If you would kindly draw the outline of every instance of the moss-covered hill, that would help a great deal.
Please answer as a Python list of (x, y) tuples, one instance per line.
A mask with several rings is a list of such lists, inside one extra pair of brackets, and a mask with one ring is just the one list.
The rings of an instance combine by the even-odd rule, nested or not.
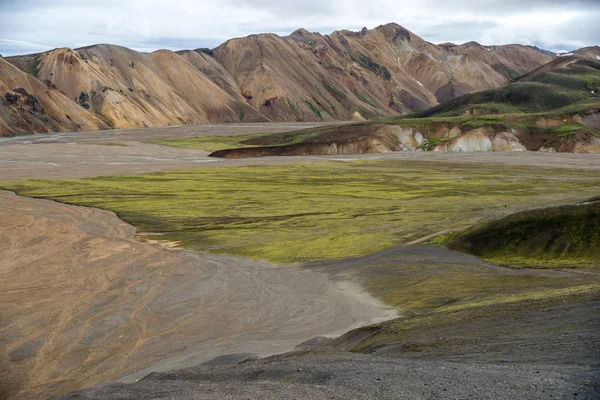
[(600, 199), (588, 203), (547, 208), (513, 214), (506, 217), (477, 226), (453, 238), (448, 244), (449, 248), (469, 253), (500, 264), (539, 267), (600, 267)]
[(398, 117), (394, 119), (418, 118), (462, 115), (466, 113), (475, 114), (479, 113), (498, 114), (541, 113), (576, 105), (571, 111), (583, 111), (591, 105), (600, 106), (600, 61), (596, 60), (576, 57), (561, 57), (529, 73), (514, 79), (500, 88), (472, 93), (455, 98), (423, 111), (406, 116)]

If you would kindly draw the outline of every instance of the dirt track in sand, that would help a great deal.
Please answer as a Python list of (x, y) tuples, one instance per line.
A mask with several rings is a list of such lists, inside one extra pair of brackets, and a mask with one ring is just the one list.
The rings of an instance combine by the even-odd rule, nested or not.
[(297, 268), (274, 267), (266, 263), (223, 256), (206, 256), (184, 251), (167, 251), (158, 246), (138, 241), (134, 236), (135, 228), (118, 219), (113, 212), (65, 205), (45, 200), (23, 198), (0, 190), (0, 305), (0, 358), (2, 394), (17, 398), (39, 398), (128, 377), (125, 381), (134, 380), (150, 372), (195, 365), (223, 354), (246, 352), (263, 355), (286, 351), (303, 341), (318, 335), (338, 335), (358, 325), (392, 317), (395, 313), (371, 301), (360, 293), (341, 292), (322, 274)]
[[(208, 157), (209, 153), (201, 150), (181, 149), (147, 143), (162, 138), (181, 138), (290, 131), (315, 126), (307, 123), (282, 124), (241, 124), (203, 125), (73, 133), (66, 133), (30, 136), (0, 140), (0, 180), (71, 178), (101, 176), (131, 173), (141, 173), (202, 167), (216, 167), (301, 162), (315, 162), (331, 160), (382, 159), (451, 163), (491, 163), (501, 165), (521, 165), (528, 166), (595, 169), (600, 171), (600, 154), (547, 153), (539, 152), (507, 152), (455, 153), (433, 152), (402, 152), (377, 154), (322, 156), (265, 157), (261, 158), (229, 160)], [(93, 145), (95, 143), (121, 143), (127, 146)]]

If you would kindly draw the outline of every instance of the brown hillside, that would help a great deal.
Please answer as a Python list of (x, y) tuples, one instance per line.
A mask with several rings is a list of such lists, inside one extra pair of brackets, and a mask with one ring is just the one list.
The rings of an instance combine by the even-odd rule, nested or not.
[(12, 136), (30, 133), (38, 133), (66, 131), (94, 130), (107, 127), (102, 121), (66, 97), (53, 87), (49, 87), (30, 75), (26, 74), (0, 57), (0, 136)]
[(599, 60), (600, 60), (600, 46), (589, 46), (591, 47), (586, 47), (573, 51), (572, 53), (577, 56)]
[(551, 57), (531, 47), (516, 44), (497, 46), (484, 46), (476, 42), (469, 42), (461, 45), (445, 44), (441, 45), (451, 53), (457, 55), (467, 55), (489, 66), (506, 79), (511, 79), (515, 77), (526, 73), (550, 61)]
[[(118, 128), (225, 122), (358, 120), (383, 118), (424, 109), (451, 98), (475, 91), (497, 88), (516, 76), (526, 73), (549, 61), (550, 57), (531, 47), (518, 45), (496, 46), (482, 46), (476, 43), (434, 45), (396, 24), (386, 24), (371, 30), (365, 28), (358, 32), (343, 30), (324, 35), (300, 29), (285, 38), (269, 33), (230, 40), (213, 50), (205, 49), (178, 51), (161, 50), (148, 54), (118, 46), (102, 44), (73, 50), (64, 48), (43, 53), (5, 58), (11, 63), (49, 87), (62, 92), (78, 107), (94, 114), (111, 127)], [(71, 129), (70, 125), (50, 129)]]
[(254, 35), (244, 38), (232, 39), (214, 50), (214, 56), (235, 79), (252, 105), (274, 120), (295, 118), (305, 120), (347, 119), (355, 110), (368, 119), (423, 109), (437, 103), (436, 91), (447, 85), (456, 86), (461, 93), (497, 87), (505, 82), (506, 78), (481, 61), (461, 55), (453, 55), (441, 47), (429, 43), (397, 24), (389, 24), (370, 30), (364, 29), (360, 32), (338, 31), (326, 36), (300, 29), (286, 38), (271, 34)]
[(242, 113), (248, 116), (249, 120), (266, 120), (253, 109), (224, 91), (195, 67), (177, 54), (167, 50), (158, 51), (151, 54), (141, 53), (123, 47), (110, 45), (98, 45), (75, 50), (57, 49), (37, 56), (37, 78), (54, 85), (80, 106), (102, 117), (116, 128), (155, 126), (217, 122), (239, 122)]

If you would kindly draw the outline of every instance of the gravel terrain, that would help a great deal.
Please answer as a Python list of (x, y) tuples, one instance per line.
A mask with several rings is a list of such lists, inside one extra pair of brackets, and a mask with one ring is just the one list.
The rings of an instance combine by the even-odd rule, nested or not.
[(118, 384), (98, 387), (64, 396), (59, 399), (282, 399), (517, 399), (596, 399), (600, 394), (599, 370), (586, 367), (564, 367), (516, 364), (492, 364), (379, 358), (367, 355), (342, 353), (330, 350), (291, 353), (231, 366), (200, 366), (189, 369), (160, 374), (153, 374), (133, 384)]
[[(290, 131), (318, 125), (305, 123), (281, 124), (244, 124), (196, 125), (172, 127), (48, 134), (4, 139), (0, 139), (0, 180), (71, 178), (76, 178), (152, 172), (203, 167), (254, 165), (301, 162), (317, 162), (330, 160), (383, 159), (392, 159), (437, 162), (468, 163), (489, 163), (501, 165), (516, 165), (600, 170), (600, 154), (547, 153), (541, 152), (502, 152), (456, 153), (413, 151), (378, 154), (319, 156), (265, 157), (260, 158), (229, 160), (208, 157), (209, 151), (182, 149), (146, 143), (158, 139), (165, 139)], [(106, 143), (121, 143), (127, 146), (107, 146)]]
[(598, 399), (600, 394), (600, 291), (571, 297), (528, 301), (515, 304), (499, 304), (452, 313), (451, 317), (433, 315), (429, 323), (411, 324), (413, 317), (406, 319), (389, 339), (400, 343), (374, 346), (365, 350), (367, 354), (343, 352), (397, 321), (384, 322), (377, 327), (365, 327), (348, 333), (337, 339), (315, 338), (297, 346), (297, 351), (257, 360), (250, 354), (236, 354), (222, 357), (192, 368), (162, 373), (154, 373), (134, 383), (101, 386), (59, 397), (65, 399), (374, 399)]

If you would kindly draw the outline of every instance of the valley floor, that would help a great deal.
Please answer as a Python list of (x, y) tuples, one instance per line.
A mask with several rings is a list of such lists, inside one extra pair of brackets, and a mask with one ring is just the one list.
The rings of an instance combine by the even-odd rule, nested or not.
[[(499, 267), (435, 246), (396, 247), (369, 256), (283, 267), (256, 260), (165, 249), (166, 243), (137, 240), (135, 227), (120, 220), (113, 212), (18, 196), (8, 191), (0, 191), (0, 319), (7, 322), (0, 324), (0, 397), (27, 399), (53, 395), (121, 379), (121, 384), (70, 395), (66, 398), (105, 398), (110, 397), (175, 398), (281, 398), (283, 392), (291, 398), (429, 398), (434, 397), (525, 398), (595, 398), (599, 393), (597, 315), (598, 276), (595, 272), (518, 270)], [(535, 167), (530, 176), (557, 168), (580, 173), (581, 189), (572, 189), (568, 174), (555, 178), (556, 199), (590, 198), (600, 166), (600, 155), (532, 153), (441, 153), (419, 152), (355, 156), (288, 157), (216, 161), (200, 150), (179, 149), (146, 143), (156, 139), (255, 133), (297, 129), (299, 124), (249, 125), (195, 126), (32, 136), (0, 141), (0, 181), (35, 179), (80, 178), (197, 168), (234, 167), (331, 161), (376, 160), (437, 165), (497, 165), (499, 170), (517, 166)], [(340, 334), (363, 325), (396, 317), (398, 311), (411, 319), (438, 306), (448, 306), (448, 314), (433, 312), (427, 336), (417, 329), (404, 334), (406, 341), (415, 345), (404, 348), (380, 335), (379, 353), (402, 358), (393, 360), (343, 352), (375, 336), (369, 331), (356, 344), (344, 336), (328, 348), (245, 363), (240, 366), (200, 366), (184, 372), (158, 374), (128, 386), (148, 373), (192, 366), (230, 353), (251, 353), (263, 356), (291, 350), (294, 346), (315, 336)], [(535, 286), (549, 290), (551, 302), (542, 304), (548, 318), (532, 319), (527, 308), (509, 311), (515, 301), (536, 301), (535, 297), (514, 298)], [(435, 338), (435, 330), (461, 338), (467, 332), (483, 332), (480, 342), (448, 342), (445, 350)], [(515, 348), (530, 331), (528, 360), (516, 360), (514, 351), (498, 356), (499, 347)], [(472, 315), (457, 306), (479, 301), (483, 315), (498, 315), (488, 322)], [(528, 199), (534, 207), (536, 199), (554, 200), (547, 182)], [(564, 357), (563, 343), (571, 354), (587, 354), (583, 363)], [(484, 301), (507, 298), (499, 313)], [(530, 361), (547, 352), (560, 355), (540, 363)], [(493, 276), (494, 287), (477, 286), (473, 274), (483, 283)], [(488, 334), (501, 327), (509, 317), (510, 332)], [(535, 343), (548, 340), (550, 330), (556, 341), (535, 347)], [(398, 336), (398, 325), (390, 325), (385, 332)], [(451, 295), (437, 295), (445, 287), (455, 289)], [(486, 335), (495, 338), (491, 347), (485, 347)], [(465, 353), (475, 348), (480, 358)], [(448, 315), (463, 317), (443, 320)]]
[(396, 311), (382, 305), (357, 289), (340, 291), (324, 274), (293, 267), (277, 267), (264, 262), (225, 256), (200, 255), (183, 251), (172, 252), (136, 239), (134, 227), (121, 221), (112, 212), (20, 197), (0, 190), (0, 251), (3, 255), (0, 261), (0, 319), (5, 322), (0, 329), (2, 395), (17, 398), (39, 398), (126, 377), (124, 381), (134, 381), (151, 372), (191, 366), (224, 354), (247, 352), (262, 356), (290, 350), (297, 344), (318, 335), (340, 335), (349, 329), (397, 316)]
[(547, 153), (539, 152), (491, 152), (469, 153), (429, 152), (402, 152), (379, 154), (324, 156), (269, 157), (233, 160), (210, 158), (207, 151), (175, 148), (149, 143), (159, 139), (180, 139), (201, 136), (219, 136), (291, 131), (317, 125), (308, 123), (248, 124), (192, 125), (187, 126), (70, 133), (46, 134), (4, 139), (0, 139), (0, 180), (74, 178), (144, 173), (202, 167), (283, 164), (335, 160), (351, 161), (356, 160), (389, 159), (413, 161), (461, 163), (478, 163), (600, 170), (600, 154)]

